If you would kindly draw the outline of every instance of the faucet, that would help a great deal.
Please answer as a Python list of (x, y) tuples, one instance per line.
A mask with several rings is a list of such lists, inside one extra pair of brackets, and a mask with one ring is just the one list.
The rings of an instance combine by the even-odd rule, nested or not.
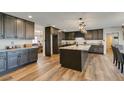
[(15, 48), (14, 41), (11, 41), (11, 48)]

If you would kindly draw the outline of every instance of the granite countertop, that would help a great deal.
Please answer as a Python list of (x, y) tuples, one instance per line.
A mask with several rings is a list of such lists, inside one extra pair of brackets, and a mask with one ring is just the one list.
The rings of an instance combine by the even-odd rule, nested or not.
[(8, 49), (0, 49), (0, 52), (6, 52), (19, 50), (28, 49), (37, 48), (39, 47), (28, 47), (24, 48), (20, 48)]
[(71, 45), (73, 46), (61, 47), (58, 49), (62, 49), (75, 50), (88, 51), (91, 46), (92, 45), (81, 45), (77, 46), (75, 45)]

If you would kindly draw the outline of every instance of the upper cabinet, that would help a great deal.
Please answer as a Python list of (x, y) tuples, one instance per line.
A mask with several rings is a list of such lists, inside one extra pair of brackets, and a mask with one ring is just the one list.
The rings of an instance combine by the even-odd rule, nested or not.
[(73, 32), (65, 32), (65, 40), (75, 40), (75, 33)]
[(88, 40), (92, 40), (93, 36), (92, 37), (92, 32), (91, 31), (87, 31), (87, 34), (85, 34), (85, 39)]
[(11, 16), (5, 15), (4, 18), (4, 26), (5, 34), (5, 38), (16, 38), (17, 37), (16, 32), (16, 18)]
[(99, 40), (103, 40), (103, 29), (99, 29), (101, 30), (98, 30), (98, 38)]
[(86, 35), (85, 33), (85, 39), (88, 40), (103, 40), (103, 29), (96, 29), (94, 30), (88, 30)]
[(34, 23), (32, 22), (26, 21), (26, 39), (34, 39)]
[(25, 21), (21, 19), (17, 19), (17, 38), (20, 39), (25, 39), (26, 34), (25, 25)]
[(0, 13), (0, 39), (4, 39), (2, 38), (9, 39), (26, 39), (30, 40), (34, 39), (34, 22), (29, 21), (19, 18), (12, 16), (2, 13)]
[(0, 39), (3, 38), (3, 33), (4, 35), (3, 30), (3, 14), (0, 13)]
[(87, 30), (87, 34), (84, 34), (79, 31), (71, 32), (64, 32), (64, 36), (63, 40), (75, 40), (75, 38), (79, 38), (82, 37), (86, 39), (87, 40), (103, 40), (103, 29), (94, 29), (92, 30)]

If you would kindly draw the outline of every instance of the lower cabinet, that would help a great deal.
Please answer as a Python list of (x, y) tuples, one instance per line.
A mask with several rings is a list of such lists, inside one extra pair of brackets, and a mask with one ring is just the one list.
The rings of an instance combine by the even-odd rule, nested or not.
[(89, 53), (93, 53), (104, 54), (104, 46), (102, 45), (92, 45), (89, 50)]
[(16, 51), (9, 51), (11, 52), (7, 52), (8, 60), (7, 65), (7, 67), (8, 71), (10, 69), (16, 68), (18, 65), (18, 52)]
[(20, 50), (18, 54), (18, 65), (21, 66), (26, 64), (29, 63), (28, 60), (28, 50)]
[(38, 49), (37, 48), (33, 48), (28, 50), (29, 51), (28, 56), (29, 63), (30, 62), (32, 62), (37, 61), (38, 57), (37, 53), (38, 55)]
[(18, 49), (2, 52), (0, 52), (0, 75), (4, 74), (17, 69), (18, 68), (23, 66), (27, 64), (29, 64), (33, 62), (37, 62), (38, 56), (38, 48), (29, 48), (27, 49)]
[(6, 58), (6, 52), (0, 52), (0, 73), (7, 71), (6, 70), (6, 63), (7, 59), (6, 61), (7, 56)]

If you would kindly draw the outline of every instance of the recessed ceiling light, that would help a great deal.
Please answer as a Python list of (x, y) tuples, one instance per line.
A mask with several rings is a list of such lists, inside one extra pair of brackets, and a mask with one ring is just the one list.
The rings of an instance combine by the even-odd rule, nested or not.
[(30, 15), (27, 17), (31, 19), (33, 17)]
[(55, 25), (52, 25), (52, 27), (55, 27)]

